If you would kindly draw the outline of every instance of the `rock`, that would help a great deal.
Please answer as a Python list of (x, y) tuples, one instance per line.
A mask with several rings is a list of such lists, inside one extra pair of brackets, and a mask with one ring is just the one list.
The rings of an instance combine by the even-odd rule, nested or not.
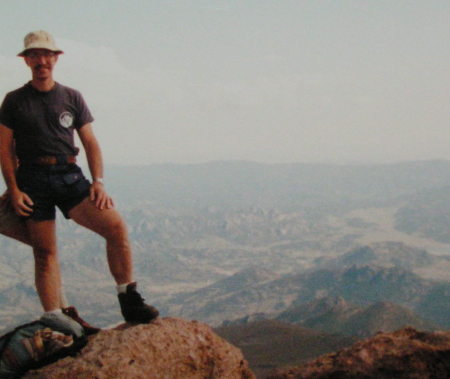
[(311, 378), (320, 379), (331, 378), (348, 379), (362, 378), (366, 379), (371, 378), (381, 379), (394, 378), (424, 378), (444, 379), (450, 377), (450, 332), (419, 332), (412, 328), (407, 328), (391, 333), (380, 333), (372, 338), (359, 342), (352, 346), (335, 353), (327, 354), (313, 361), (296, 368), (280, 371), (267, 379), (306, 379)]
[(23, 378), (62, 378), (66, 379), (77, 378), (93, 378), (102, 379), (119, 378), (174, 379), (178, 378), (189, 379), (199, 378), (255, 379), (254, 375), (250, 370), (240, 350), (216, 335), (209, 326), (195, 321), (187, 321), (175, 318), (161, 318), (150, 324), (133, 325), (123, 324), (114, 329), (104, 330), (96, 335), (90, 337), (88, 345), (75, 357), (68, 357), (38, 370), (28, 372)]

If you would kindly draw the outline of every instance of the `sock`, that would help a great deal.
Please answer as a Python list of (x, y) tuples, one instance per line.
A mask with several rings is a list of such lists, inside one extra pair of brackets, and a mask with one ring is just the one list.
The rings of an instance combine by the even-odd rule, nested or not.
[(126, 293), (127, 287), (131, 282), (129, 283), (120, 284), (116, 286), (117, 290), (117, 291), (119, 294), (122, 293)]
[(48, 311), (44, 312), (43, 316), (48, 315), (54, 314), (57, 315), (62, 314), (62, 309), (58, 308), (50, 311)]

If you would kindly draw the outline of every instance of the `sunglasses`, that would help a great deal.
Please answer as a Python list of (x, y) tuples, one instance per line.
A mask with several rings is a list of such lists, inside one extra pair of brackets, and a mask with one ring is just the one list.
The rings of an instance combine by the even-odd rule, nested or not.
[(31, 59), (36, 59), (41, 57), (48, 58), (55, 57), (53, 56), (58, 55), (54, 52), (50, 51), (43, 51), (41, 52), (33, 51), (27, 53), (26, 56)]

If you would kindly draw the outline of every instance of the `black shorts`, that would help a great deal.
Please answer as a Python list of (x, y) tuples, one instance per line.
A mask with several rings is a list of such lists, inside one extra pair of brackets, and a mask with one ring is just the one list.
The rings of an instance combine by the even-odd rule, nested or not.
[(69, 164), (65, 165), (39, 166), (20, 166), (17, 173), (17, 182), (20, 190), (28, 195), (33, 201), (33, 212), (25, 218), (39, 221), (50, 220), (54, 220), (56, 215), (56, 206), (60, 209), (66, 218), (69, 218), (69, 211), (89, 196), (90, 183), (84, 176), (80, 168), (75, 164)]

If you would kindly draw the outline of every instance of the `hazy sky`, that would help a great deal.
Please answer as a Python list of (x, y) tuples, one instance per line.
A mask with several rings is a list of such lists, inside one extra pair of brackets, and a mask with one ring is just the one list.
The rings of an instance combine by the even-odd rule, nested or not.
[(450, 159), (450, 0), (428, 0), (413, 1), (393, 0), (307, 0), (146, 0), (32, 1), (0, 0), (0, 88), (1, 96), (29, 80), (30, 74), (22, 60), (15, 55), (22, 49), (24, 35), (31, 30), (46, 29), (55, 36), (58, 46), (64, 50), (55, 71), (57, 81), (81, 90), (95, 117), (94, 128), (102, 146), (107, 164), (143, 164), (165, 162), (189, 163), (216, 160), (250, 160), (264, 162), (282, 162), (383, 163), (409, 160)]

